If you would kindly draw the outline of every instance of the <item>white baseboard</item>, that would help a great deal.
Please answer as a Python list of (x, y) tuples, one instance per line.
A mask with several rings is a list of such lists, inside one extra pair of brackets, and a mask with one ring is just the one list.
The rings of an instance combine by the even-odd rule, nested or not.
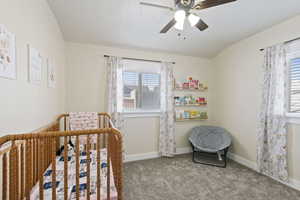
[[(229, 152), (228, 155), (228, 157), (232, 160), (233, 160), (238, 163), (247, 167), (255, 171), (258, 171), (258, 167), (256, 163), (257, 162), (250, 161), (244, 158), (233, 153)], [(300, 191), (300, 181), (290, 178), (288, 182), (283, 182), (279, 180), (275, 179), (271, 177), (269, 177), (287, 186)]]
[(177, 148), (176, 151), (176, 155), (187, 154), (192, 152), (192, 148), (188, 147), (183, 147), (185, 148)]
[(125, 161), (123, 162), (127, 163), (125, 162), (130, 162), (144, 160), (150, 159), (159, 158), (160, 156), (158, 152), (148, 152), (150, 153), (136, 154), (125, 155)]
[[(144, 160), (150, 159), (159, 158), (160, 156), (159, 152), (148, 152), (150, 153), (136, 154), (126, 155), (125, 158), (125, 163), (128, 162), (130, 162)], [(176, 155), (184, 154), (192, 152), (191, 148), (187, 147), (183, 147), (185, 148), (177, 148), (176, 151)]]
[(290, 178), (289, 180), (289, 184), (286, 184), (289, 186), (295, 189), (300, 191), (300, 181), (295, 179)]
[(255, 171), (258, 171), (258, 168), (256, 163), (252, 161), (250, 161), (242, 157), (230, 152), (228, 152), (228, 155), (229, 159), (233, 160), (234, 161), (251, 169)]

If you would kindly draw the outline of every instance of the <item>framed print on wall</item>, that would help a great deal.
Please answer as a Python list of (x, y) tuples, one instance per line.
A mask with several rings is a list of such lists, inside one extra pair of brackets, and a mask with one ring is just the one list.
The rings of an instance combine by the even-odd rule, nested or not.
[(11, 79), (16, 79), (16, 52), (15, 35), (9, 32), (4, 26), (0, 24), (0, 77)]
[(47, 59), (47, 71), (48, 87), (51, 88), (55, 88), (56, 82), (56, 74), (54, 66), (52, 61), (49, 60), (51, 59)]
[(42, 80), (42, 57), (40, 53), (34, 48), (29, 45), (28, 46), (29, 67), (29, 82), (33, 84), (40, 85)]

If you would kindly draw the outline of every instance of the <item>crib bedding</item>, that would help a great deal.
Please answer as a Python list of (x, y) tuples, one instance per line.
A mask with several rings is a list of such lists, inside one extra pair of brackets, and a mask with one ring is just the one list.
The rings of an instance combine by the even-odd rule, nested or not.
[[(76, 199), (76, 159), (75, 155), (68, 155), (68, 199), (72, 200)], [(56, 161), (56, 196), (57, 200), (64, 199), (64, 156), (57, 156)], [(86, 198), (87, 166), (87, 157), (86, 152), (81, 152), (79, 159), (80, 166), (79, 171), (79, 185), (80, 199), (84, 200)], [(100, 196), (101, 194), (100, 200), (108, 200), (107, 197), (107, 149), (101, 149), (100, 154), (101, 170), (100, 177), (101, 181)], [(90, 164), (90, 200), (96, 200), (97, 198), (96, 192), (97, 188), (96, 186), (97, 180), (97, 155), (96, 151), (92, 150), (90, 152), (91, 163)], [(44, 199), (52, 199), (52, 170), (50, 165), (44, 173)], [(110, 167), (110, 200), (117, 200), (118, 195), (116, 187), (114, 181), (112, 167)], [(31, 192), (30, 199), (35, 200), (39, 200), (39, 182), (33, 188)]]

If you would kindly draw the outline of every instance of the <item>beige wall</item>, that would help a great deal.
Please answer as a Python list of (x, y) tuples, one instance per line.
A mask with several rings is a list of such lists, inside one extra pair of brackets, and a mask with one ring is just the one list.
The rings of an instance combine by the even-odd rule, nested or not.
[[(228, 129), (234, 135), (234, 145), (232, 151), (237, 155), (256, 163), (256, 139), (258, 127), (258, 117), (260, 109), (262, 86), (262, 73), (263, 53), (258, 49), (298, 37), (300, 36), (300, 15), (285, 22), (239, 42), (222, 51), (213, 61), (214, 65), (216, 81), (216, 93), (214, 114), (218, 124)], [(300, 127), (295, 125), (290, 125), (289, 130), (289, 142), (288, 146), (289, 150), (289, 170), (291, 178), (300, 180)]]
[[(213, 86), (211, 62), (206, 59), (167, 54), (154, 52), (116, 48), (103, 46), (94, 46), (90, 45), (69, 43), (66, 50), (67, 54), (67, 111), (106, 111), (106, 73), (105, 60), (103, 56), (105, 54), (118, 56), (169, 61), (175, 61), (174, 72), (176, 78), (185, 78), (189, 76), (199, 79), (210, 87), (210, 92)], [(130, 155), (154, 152), (158, 152), (159, 119), (156, 117), (144, 117), (140, 118), (126, 118), (125, 123), (125, 145), (126, 153)], [(177, 124), (176, 129), (176, 138), (178, 147), (189, 147), (187, 140), (187, 131), (194, 126), (202, 122), (187, 122)], [(204, 93), (210, 104), (211, 92)], [(211, 113), (211, 104), (208, 109), (210, 117), (212, 118)], [(210, 123), (210, 121), (201, 123)]]
[[(17, 80), (11, 80), (0, 78), (0, 134), (32, 131), (49, 123), (60, 113), (64, 112), (64, 75), (65, 58), (64, 51), (64, 41), (57, 22), (46, 1), (44, 0), (2, 0), (0, 8), (0, 23), (6, 26), (8, 30), (16, 35), (17, 57)], [(42, 84), (38, 86), (30, 84), (27, 80), (28, 74), (27, 43), (39, 50), (43, 58)], [(47, 78), (45, 61), (47, 56), (54, 61), (57, 74), (57, 84), (55, 89), (47, 88)]]

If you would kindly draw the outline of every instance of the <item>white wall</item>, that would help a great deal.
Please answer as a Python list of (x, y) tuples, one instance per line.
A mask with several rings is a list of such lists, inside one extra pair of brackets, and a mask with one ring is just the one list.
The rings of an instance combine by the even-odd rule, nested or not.
[[(2, 135), (7, 133), (26, 132), (34, 130), (53, 121), (58, 114), (64, 112), (64, 68), (65, 64), (64, 41), (56, 20), (46, 1), (44, 0), (1, 0), (0, 11), (0, 23), (6, 26), (9, 31), (15, 33), (16, 37), (17, 55), (17, 80), (11, 80), (0, 78), (0, 134)], [(34, 47), (39, 50), (43, 57), (43, 80), (41, 86), (29, 84), (27, 80), (28, 73), (27, 44), (31, 44)], [(47, 88), (47, 80), (45, 60), (46, 56), (54, 61), (58, 77), (56, 88), (52, 89)]]
[[(69, 43), (66, 48), (67, 56), (67, 111), (106, 111), (106, 71), (104, 54), (117, 56), (159, 60), (166, 61), (173, 61), (177, 63), (174, 67), (175, 78), (184, 78), (191, 76), (202, 81), (209, 86), (209, 92), (202, 94), (208, 97), (209, 106), (208, 109), (210, 118), (212, 119), (210, 107), (211, 108), (210, 100), (213, 89), (212, 70), (210, 60), (205, 59), (168, 54), (156, 52), (150, 52), (135, 50), (117, 48), (104, 46), (96, 46), (84, 44), (79, 44)], [(148, 117), (144, 118), (127, 118), (125, 121), (125, 145), (126, 153), (130, 155), (154, 152), (158, 152), (159, 119), (156, 117)], [(187, 131), (194, 126), (198, 124), (211, 123), (209, 122), (192, 122), (178, 123), (176, 127), (176, 134), (177, 146), (180, 148), (189, 147), (187, 140)], [(200, 92), (198, 95), (202, 95)]]
[[(256, 163), (256, 139), (258, 128), (258, 117), (260, 109), (262, 88), (262, 75), (263, 53), (259, 49), (292, 39), (300, 36), (300, 16), (298, 16), (266, 30), (253, 36), (239, 42), (222, 51), (214, 60), (214, 64), (216, 80), (216, 93), (214, 114), (219, 125), (228, 129), (234, 135), (234, 145), (232, 151), (236, 154), (255, 163)], [(288, 140), (289, 173), (292, 179), (300, 180), (300, 129), (299, 125), (290, 125), (289, 129)]]

